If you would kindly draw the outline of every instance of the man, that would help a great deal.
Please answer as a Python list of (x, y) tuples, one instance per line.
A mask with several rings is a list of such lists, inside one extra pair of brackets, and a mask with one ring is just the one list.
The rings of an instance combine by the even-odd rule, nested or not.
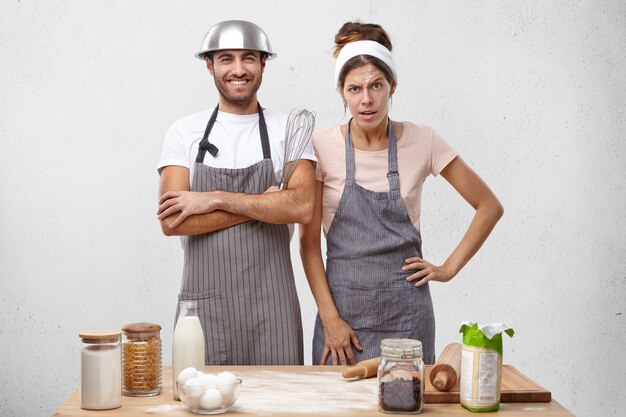
[(205, 37), (202, 50), (195, 56), (204, 60), (219, 92), (219, 102), (216, 108), (185, 117), (175, 122), (167, 132), (159, 165), (160, 179), (160, 195), (158, 215), (164, 234), (183, 236), (184, 258), (183, 282), (179, 299), (197, 299), (206, 342), (205, 364), (247, 365), (252, 364), (303, 364), (302, 324), (290, 256), (288, 224), (309, 222), (312, 218), (315, 196), (313, 162), (315, 158), (310, 145), (297, 164), (286, 189), (274, 192), (282, 173), (287, 115), (262, 109), (256, 98), (267, 59), (275, 57), (265, 33), (254, 23), (243, 21), (224, 21), (213, 26)]

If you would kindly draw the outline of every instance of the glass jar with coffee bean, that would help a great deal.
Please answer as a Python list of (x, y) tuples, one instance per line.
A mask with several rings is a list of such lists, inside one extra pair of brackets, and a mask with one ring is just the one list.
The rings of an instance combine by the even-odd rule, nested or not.
[(379, 393), (379, 410), (386, 413), (421, 413), (423, 404), (424, 384), (424, 364), (422, 360), (422, 345), (419, 340), (411, 339), (384, 339), (381, 343), (381, 361), (378, 371)]

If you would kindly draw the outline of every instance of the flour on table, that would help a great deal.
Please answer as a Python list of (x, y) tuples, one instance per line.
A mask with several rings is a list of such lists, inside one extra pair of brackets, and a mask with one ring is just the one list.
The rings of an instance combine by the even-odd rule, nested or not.
[(243, 382), (240, 395), (231, 411), (246, 412), (263, 415), (286, 413), (325, 413), (332, 414), (377, 408), (378, 387), (376, 378), (362, 380), (348, 381), (343, 379), (340, 373), (334, 372), (314, 372), (303, 374), (298, 374), (270, 371), (261, 371), (251, 375), (243, 376)]
[(172, 412), (173, 411), (181, 409), (186, 409), (186, 407), (182, 404), (164, 404), (162, 405), (156, 406), (146, 409), (146, 413), (151, 414), (168, 414)]

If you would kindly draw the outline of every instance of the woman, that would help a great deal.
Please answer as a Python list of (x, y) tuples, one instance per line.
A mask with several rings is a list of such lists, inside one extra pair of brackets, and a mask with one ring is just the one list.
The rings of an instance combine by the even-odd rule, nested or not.
[[(452, 279), (480, 248), (503, 213), (503, 207), (488, 187), (441, 137), (429, 127), (405, 122), (392, 122), (388, 115), (390, 100), (397, 87), (397, 73), (391, 52), (392, 45), (387, 34), (379, 25), (347, 22), (335, 36), (336, 50), (335, 86), (353, 117), (347, 124), (315, 132), (312, 140), (318, 161), (317, 172), (317, 197), (314, 219), (310, 224), (300, 226), (300, 241), (303, 266), (318, 308), (313, 339), (313, 364), (348, 364), (379, 355), (380, 340), (391, 337), (419, 339), (422, 343), (425, 363), (434, 363), (435, 322), (428, 283), (432, 281), (446, 282)], [(429, 174), (442, 175), (476, 211), (464, 237), (442, 265), (434, 265), (422, 258), (420, 228), (421, 185)], [(324, 269), (320, 246), (320, 229), (322, 225), (327, 241), (327, 263)]]

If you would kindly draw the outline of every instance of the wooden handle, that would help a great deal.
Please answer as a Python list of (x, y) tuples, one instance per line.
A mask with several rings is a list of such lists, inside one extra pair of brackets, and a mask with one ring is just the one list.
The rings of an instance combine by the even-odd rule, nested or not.
[(372, 377), (377, 375), (377, 371), (381, 360), (381, 358), (379, 357), (374, 358), (358, 362), (357, 364), (351, 367), (346, 369), (341, 373), (344, 378), (367, 378)]
[(456, 383), (460, 376), (461, 358), (462, 345), (459, 343), (451, 343), (445, 347), (436, 363), (432, 367), (429, 377), (430, 381), (435, 388), (440, 391), (449, 391)]

